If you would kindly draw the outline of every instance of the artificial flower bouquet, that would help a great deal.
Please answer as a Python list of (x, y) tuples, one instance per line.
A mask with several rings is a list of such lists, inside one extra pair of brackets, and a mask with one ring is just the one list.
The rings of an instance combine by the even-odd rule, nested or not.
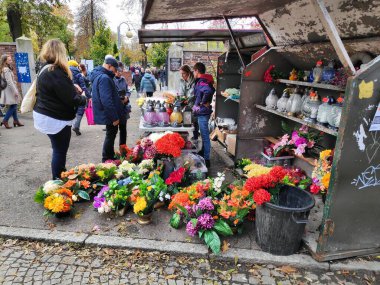
[(260, 164), (254, 163), (253, 163), (245, 166), (243, 169), (244, 174), (249, 178), (254, 177), (260, 176), (261, 175), (266, 174), (272, 169), (269, 167), (267, 167)]
[(326, 194), (329, 187), (331, 172), (332, 163), (333, 161), (334, 151), (329, 149), (321, 152), (319, 158), (315, 167), (312, 174), (312, 184), (310, 188), (310, 192), (313, 194), (317, 194), (319, 193)]
[(180, 156), (181, 155), (181, 151), (185, 146), (185, 141), (180, 134), (176, 133), (168, 133), (157, 140), (154, 144), (156, 148), (158, 154), (162, 157), (173, 157), (175, 158)]
[(216, 205), (217, 212), (221, 219), (225, 220), (231, 228), (236, 230), (236, 232), (241, 233), (242, 229), (241, 225), (246, 217), (251, 211), (255, 209), (255, 205), (253, 199), (252, 193), (246, 189), (241, 185), (232, 185), (228, 186), (231, 190), (230, 194), (226, 194), (219, 200), (214, 200), (214, 204)]
[(295, 154), (302, 156), (308, 149), (312, 149), (316, 144), (320, 134), (310, 130), (306, 125), (302, 125), (299, 129), (290, 130), (284, 123), (283, 127), (286, 133), (287, 134), (283, 135), (277, 143), (272, 145), (269, 147), (264, 148), (264, 154), (270, 157), (277, 157)]
[(224, 220), (220, 219), (216, 212), (215, 206), (211, 197), (206, 197), (199, 200), (199, 202), (191, 206), (185, 206), (185, 207), (178, 205), (180, 213), (173, 217), (171, 221), (172, 226), (180, 222), (180, 214), (182, 214), (186, 223), (186, 232), (193, 237), (197, 235), (199, 238), (203, 239), (207, 246), (216, 254), (220, 253), (221, 243), (219, 235), (227, 236), (234, 235), (229, 225)]
[(149, 179), (141, 181), (138, 187), (139, 190), (133, 210), (134, 210), (134, 213), (140, 216), (146, 215), (152, 212), (154, 208), (155, 203), (161, 199), (163, 200), (166, 194), (167, 186), (162, 178), (155, 172)]
[(54, 215), (58, 217), (58, 216), (62, 215), (67, 214), (73, 209), (73, 198), (72, 200), (73, 193), (69, 189), (63, 188), (63, 182), (60, 180), (51, 180), (46, 182), (43, 186), (40, 187), (34, 197), (34, 201), (43, 205), (45, 209), (44, 216), (50, 216)]
[(95, 168), (96, 172), (96, 181), (100, 183), (107, 184), (109, 180), (115, 179), (115, 176), (117, 172), (117, 166), (116, 164), (112, 162), (107, 162), (109, 163), (99, 163)]

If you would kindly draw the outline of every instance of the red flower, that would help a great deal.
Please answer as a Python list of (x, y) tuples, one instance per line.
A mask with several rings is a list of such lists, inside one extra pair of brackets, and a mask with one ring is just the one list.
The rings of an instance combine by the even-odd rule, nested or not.
[(258, 190), (254, 192), (253, 196), (254, 200), (257, 205), (261, 205), (267, 202), (270, 202), (271, 198), (271, 194), (267, 191), (264, 189), (258, 189)]
[(280, 166), (274, 166), (269, 173), (269, 175), (273, 177), (276, 182), (277, 183), (283, 180), (284, 178), (287, 174), (287, 170)]
[(310, 192), (313, 194), (317, 194), (319, 193), (321, 188), (319, 188), (321, 187), (315, 184), (312, 184), (310, 188)]
[(263, 188), (267, 189), (270, 188), (275, 187), (276, 183), (277, 183), (274, 179), (270, 174), (266, 174), (256, 177), (252, 177), (246, 180), (245, 189), (251, 192), (254, 192), (259, 189)]
[(155, 145), (158, 153), (165, 155), (176, 157), (179, 157), (181, 154), (181, 149), (185, 146), (185, 142), (183, 138), (177, 133), (172, 133), (174, 134), (168, 134), (156, 141)]
[(182, 180), (186, 170), (184, 167), (182, 167), (177, 170), (171, 173), (167, 179), (166, 178), (165, 182), (167, 185), (171, 185), (175, 183), (180, 183)]

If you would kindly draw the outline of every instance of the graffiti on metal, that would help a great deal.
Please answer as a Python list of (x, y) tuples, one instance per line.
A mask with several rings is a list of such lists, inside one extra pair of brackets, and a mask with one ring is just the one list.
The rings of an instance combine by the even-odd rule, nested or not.
[(380, 164), (376, 166), (370, 166), (355, 179), (353, 180), (351, 184), (357, 186), (359, 190), (370, 187), (373, 187), (380, 186)]

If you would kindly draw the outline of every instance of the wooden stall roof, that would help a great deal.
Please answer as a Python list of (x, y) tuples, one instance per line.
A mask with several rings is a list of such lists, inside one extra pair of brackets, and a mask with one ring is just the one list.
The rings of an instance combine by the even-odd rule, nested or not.
[[(140, 29), (138, 32), (139, 40), (140, 44), (149, 43), (172, 42), (207, 41), (224, 41), (232, 39), (229, 32), (227, 29), (190, 29), (162, 30)], [(241, 48), (250, 47), (261, 47), (267, 44), (264, 34), (261, 30), (234, 30), (234, 33), (239, 42)]]
[[(258, 16), (267, 30), (276, 45), (298, 44), (312, 42), (320, 42), (327, 41), (326, 33), (321, 22), (318, 17), (312, 2), (317, 0), (253, 0), (249, 1), (243, 0), (210, 0), (206, 1), (190, 0), (146, 0), (143, 21), (144, 24), (198, 20), (215, 19), (220, 18), (224, 15), (231, 17), (237, 17)], [(361, 1), (345, 0), (326, 0), (323, 1), (333, 20), (342, 39), (353, 39), (375, 37), (380, 36), (380, 0)]]

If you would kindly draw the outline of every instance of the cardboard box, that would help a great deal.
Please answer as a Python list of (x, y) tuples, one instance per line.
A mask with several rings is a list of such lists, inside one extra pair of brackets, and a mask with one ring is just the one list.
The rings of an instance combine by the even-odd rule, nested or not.
[(231, 154), (235, 156), (236, 144), (236, 134), (228, 134), (226, 138), (227, 151)]
[(226, 133), (223, 132), (223, 130), (217, 127), (215, 130), (217, 138), (220, 142), (225, 143), (226, 137)]

